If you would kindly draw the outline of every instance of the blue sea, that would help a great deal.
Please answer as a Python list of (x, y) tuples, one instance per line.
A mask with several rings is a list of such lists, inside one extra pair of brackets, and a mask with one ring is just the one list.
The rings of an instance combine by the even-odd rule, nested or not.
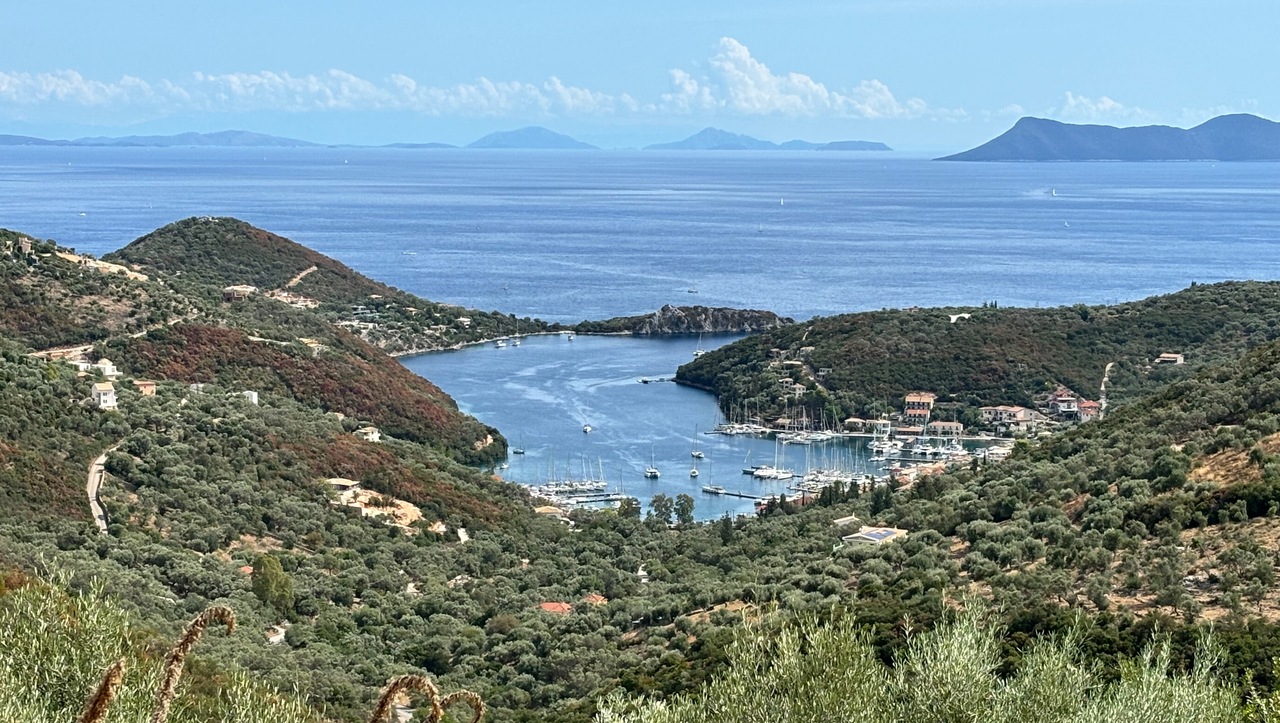
[(1272, 251), (1280, 230), (1280, 163), (947, 164), (892, 154), (814, 153), (547, 152), (379, 149), (202, 149), (0, 148), (0, 224), (100, 255), (173, 220), (193, 215), (234, 215), (338, 258), (361, 272), (431, 299), (565, 322), (647, 312), (671, 302), (771, 309), (798, 318), (891, 306), (967, 304), (1048, 305), (1133, 299), (1226, 278), (1280, 278), (1280, 257)]
[[(550, 152), (320, 148), (291, 149), (7, 148), (0, 149), (0, 225), (99, 255), (165, 224), (192, 215), (233, 215), (322, 251), (373, 277), (434, 300), (564, 322), (645, 313), (668, 303), (763, 308), (798, 318), (894, 306), (975, 305), (992, 299), (1006, 306), (1114, 302), (1177, 290), (1195, 281), (1280, 278), (1280, 163), (947, 164), (893, 154), (807, 153)], [(503, 350), (484, 347), (405, 361), (530, 453), (505, 472), (514, 479), (533, 482), (595, 464), (637, 496), (693, 490), (708, 482), (741, 489), (747, 478), (731, 479), (743, 462), (772, 463), (773, 445), (706, 439), (709, 467), (695, 484), (688, 478), (689, 446), (719, 418), (713, 398), (672, 384), (635, 384), (638, 376), (668, 376), (691, 355), (696, 340), (579, 339), (545, 338)], [(700, 498), (699, 517), (749, 509), (749, 502)], [(636, 475), (652, 458), (665, 472), (659, 483), (642, 483)], [(810, 462), (787, 450), (793, 467)], [(584, 422), (599, 430), (584, 436)]]

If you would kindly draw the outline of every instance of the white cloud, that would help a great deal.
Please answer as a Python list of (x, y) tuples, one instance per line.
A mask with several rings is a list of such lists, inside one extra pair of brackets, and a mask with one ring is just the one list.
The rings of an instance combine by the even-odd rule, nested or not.
[(913, 118), (936, 114), (946, 115), (955, 111), (934, 111), (922, 100), (915, 98), (901, 101), (879, 80), (864, 80), (847, 90), (834, 90), (806, 74), (794, 72), (778, 74), (752, 56), (746, 45), (726, 36), (720, 40), (709, 62), (710, 74), (700, 80), (684, 70), (673, 70), (671, 74), (675, 92), (662, 96), (661, 109), (670, 112), (693, 112), (714, 108), (745, 115), (819, 116), (869, 119), (892, 118)]
[(401, 73), (372, 81), (335, 68), (319, 74), (296, 75), (271, 71), (210, 74), (198, 72), (185, 79), (148, 82), (128, 75), (116, 81), (91, 80), (71, 70), (37, 74), (0, 72), (0, 106), (88, 106), (155, 114), (189, 111), (241, 112), (271, 110), (288, 112), (398, 110), (437, 116), (592, 116), (616, 114), (733, 115), (878, 119), (887, 118), (963, 118), (964, 111), (932, 108), (919, 98), (899, 99), (879, 80), (863, 80), (846, 89), (834, 89), (802, 72), (775, 73), (736, 39), (725, 37), (718, 42), (703, 74), (677, 69), (669, 71), (671, 90), (650, 101), (639, 101), (625, 93), (615, 94), (569, 84), (554, 76), (541, 83), (481, 79), (451, 86), (430, 86)]
[[(682, 114), (711, 110), (716, 107), (716, 101), (712, 96), (710, 88), (702, 84), (688, 72), (678, 69), (672, 69), (669, 74), (674, 88), (673, 92), (662, 95), (659, 107), (668, 112)], [(652, 105), (649, 110), (657, 110)]]
[(54, 102), (86, 106), (98, 106), (148, 102), (154, 99), (156, 94), (151, 85), (137, 77), (125, 76), (113, 83), (86, 79), (76, 71), (64, 70), (47, 73), (7, 73), (0, 70), (0, 102), (18, 105), (31, 105)]
[(1140, 108), (1127, 106), (1106, 96), (1093, 99), (1067, 91), (1062, 105), (1049, 111), (1049, 115), (1065, 121), (1088, 122), (1139, 121), (1151, 120), (1152, 114)]

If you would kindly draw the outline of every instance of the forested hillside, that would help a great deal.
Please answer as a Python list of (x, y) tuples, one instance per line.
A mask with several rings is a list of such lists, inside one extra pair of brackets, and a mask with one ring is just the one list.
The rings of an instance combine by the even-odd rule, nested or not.
[(219, 298), (225, 286), (254, 286), (254, 296), (272, 295), (276, 304), (310, 307), (313, 313), (330, 322), (345, 324), (350, 331), (392, 354), (439, 349), (515, 333), (533, 333), (554, 328), (538, 320), (476, 310), (430, 301), (365, 277), (341, 263), (297, 243), (234, 218), (195, 217), (176, 222), (155, 231), (104, 257), (108, 260), (128, 264), (170, 278), (174, 284), (209, 299)]
[[(54, 255), (59, 250), (54, 243), (30, 238), (14, 232), (0, 229), (0, 336), (23, 342), (36, 349), (97, 342), (115, 334), (138, 332), (148, 327), (172, 321), (191, 312), (189, 302), (160, 283), (143, 283), (119, 273), (104, 273), (78, 264), (69, 250), (62, 249), (63, 256)], [(21, 244), (24, 239), (32, 249), (24, 253)]]
[[(676, 380), (716, 392), (726, 413), (775, 416), (804, 407), (814, 419), (879, 414), (900, 407), (905, 393), (922, 389), (968, 405), (1031, 404), (1033, 396), (1062, 384), (1090, 398), (1096, 398), (1107, 365), (1114, 362), (1109, 387), (1111, 401), (1122, 400), (1212, 363), (1232, 359), (1247, 349), (1280, 337), (1280, 284), (1272, 282), (1229, 282), (1194, 286), (1177, 293), (1114, 305), (1035, 308), (972, 307), (899, 309), (826, 317), (750, 337), (705, 355), (681, 367)], [(1184, 353), (1186, 366), (1152, 367), (1153, 361), (1162, 353)], [(801, 396), (793, 393), (793, 381), (807, 389)]]
[[(110, 455), (103, 497), (111, 524), (105, 536), (81, 519), (16, 516), (0, 525), (0, 562), (34, 571), (61, 570), (79, 587), (96, 578), (110, 597), (162, 631), (213, 602), (232, 606), (252, 635), (210, 639), (201, 656), (219, 666), (246, 666), (277, 686), (293, 686), (337, 720), (357, 720), (387, 676), (413, 670), (429, 672), (448, 686), (476, 689), (491, 704), (493, 720), (585, 721), (610, 690), (668, 697), (719, 677), (742, 617), (782, 624), (793, 616), (853, 612), (870, 646), (889, 658), (908, 644), (902, 620), (927, 628), (962, 591), (993, 599), (1011, 632), (998, 646), (1002, 669), (1017, 662), (1028, 639), (1069, 629), (1086, 613), (1080, 654), (1103, 664), (1102, 678), (1114, 675), (1120, 659), (1139, 655), (1157, 627), (1169, 632), (1173, 666), (1193, 659), (1201, 619), (1212, 619), (1225, 656), (1218, 675), (1236, 685), (1248, 674), (1264, 691), (1274, 684), (1270, 664), (1280, 645), (1274, 577), (1275, 444), (1280, 427), (1280, 348), (1268, 345), (1240, 361), (1177, 384), (1143, 403), (1034, 447), (1026, 446), (1007, 463), (931, 477), (905, 490), (830, 494), (808, 509), (785, 506), (758, 519), (668, 527), (667, 521), (576, 512), (577, 532), (503, 501), (505, 486), (408, 443), (373, 444), (355, 439), (336, 420), (284, 398), (265, 397), (257, 407), (221, 388), (162, 384), (156, 397), (124, 396), (120, 412), (108, 413), (122, 446)], [(323, 479), (340, 475), (418, 506), (424, 518), (409, 531), (336, 505)], [(841, 548), (833, 520), (849, 514), (910, 530), (907, 540), (883, 547)], [(47, 364), (10, 353), (3, 362), (26, 389), (46, 385)], [(24, 426), (49, 425), (17, 403), (3, 412)], [(272, 625), (292, 622), (277, 646), (266, 642)], [(542, 610), (546, 602), (568, 603), (561, 613)], [(445, 523), (444, 536), (426, 529), (434, 519)], [(471, 541), (459, 543), (456, 528), (467, 527)], [(78, 473), (66, 488), (83, 493)]]
[[(763, 700), (731, 693), (754, 679), (757, 691), (805, 691), (776, 681), (812, 667), (804, 652), (831, 643), (853, 672), (905, 682), (882, 691), (895, 706), (915, 680), (954, 680), (911, 662), (924, 654), (920, 637), (965, 599), (983, 599), (992, 612), (968, 639), (981, 648), (973, 691), (1040, 680), (1034, 660), (1088, 670), (1089, 691), (1062, 700), (1083, 710), (1104, 710), (1138, 678), (1170, 694), (1235, 704), (1216, 720), (1242, 720), (1246, 686), (1264, 698), (1278, 685), (1272, 663), (1280, 649), (1280, 595), (1274, 586), (1280, 509), (1280, 344), (1272, 341), (1277, 305), (1272, 284), (1222, 284), (1120, 306), (1030, 310), (976, 309), (953, 325), (943, 312), (920, 310), (839, 317), (774, 331), (702, 358), (723, 365), (745, 351), (792, 350), (842, 383), (850, 406), (898, 385), (973, 395), (1016, 392), (1052, 381), (1081, 384), (1111, 359), (1126, 400), (1107, 417), (1033, 443), (1021, 442), (1006, 462), (956, 468), (901, 486), (829, 490), (806, 508), (783, 501), (755, 517), (696, 524), (663, 498), (643, 520), (638, 510), (571, 513), (572, 526), (533, 513), (527, 493), (459, 460), (490, 463), (504, 452), (500, 436), (457, 412), (448, 397), (318, 311), (255, 295), (226, 300), (214, 286), (150, 269), (146, 280), (114, 274), (123, 300), (163, 283), (183, 313), (149, 327), (111, 327), (89, 352), (118, 363), (117, 409), (97, 409), (88, 398), (102, 368), (34, 357), (30, 321), (0, 339), (0, 569), (51, 579), (73, 593), (97, 586), (112, 605), (165, 640), (208, 605), (226, 605), (241, 621), (237, 634), (207, 636), (193, 660), (195, 676), (178, 698), (207, 711), (235, 710), (201, 698), (202, 682), (248, 679), (289, 691), (333, 721), (363, 721), (380, 687), (393, 675), (416, 672), (483, 696), (495, 721), (671, 720), (707, 720), (701, 700)], [(0, 257), (22, 284), (97, 282), (107, 274), (92, 267), (61, 268), (42, 251)], [(1162, 630), (1172, 671), (1190, 671), (1208, 622), (1223, 653), (1212, 678), (1165, 679), (1161, 660), (1133, 665)], [(906, 538), (885, 545), (843, 545), (837, 520), (851, 515), (866, 523), (904, 528)], [(105, 533), (89, 515), (88, 464), (105, 451)], [(745, 620), (769, 635), (812, 636), (782, 656), (741, 637)], [(1184, 351), (1190, 364), (1148, 373), (1142, 362), (1160, 351)], [(51, 656), (35, 673), (70, 681), (68, 658)], [(0, 682), (30, 672), (0, 653)], [(780, 693), (769, 697), (780, 710), (815, 711)], [(355, 434), (371, 421), (388, 433), (379, 443)], [(67, 299), (45, 294), (38, 303), (59, 314)], [(666, 719), (653, 702), (684, 695)], [(733, 364), (707, 381), (728, 384)], [(1035, 643), (1056, 634), (1071, 645)], [(62, 719), (69, 703), (43, 713)], [(960, 371), (946, 372), (946, 349)]]

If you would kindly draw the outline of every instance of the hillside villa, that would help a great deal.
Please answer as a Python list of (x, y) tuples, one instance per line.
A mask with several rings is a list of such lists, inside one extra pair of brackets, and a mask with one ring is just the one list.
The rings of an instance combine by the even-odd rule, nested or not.
[(877, 546), (882, 545), (905, 538), (909, 534), (907, 530), (899, 528), (862, 526), (858, 532), (841, 537), (843, 543), (851, 545), (866, 545)]
[(117, 409), (118, 405), (115, 388), (113, 384), (109, 381), (96, 383), (92, 386), (91, 393), (92, 401), (97, 408), (104, 410), (113, 410)]
[(257, 287), (249, 285), (234, 285), (223, 288), (223, 297), (225, 302), (232, 302), (243, 301), (258, 291)]
[(354, 432), (354, 435), (365, 441), (376, 443), (381, 442), (382, 434), (378, 428), (373, 426), (366, 426), (358, 429)]

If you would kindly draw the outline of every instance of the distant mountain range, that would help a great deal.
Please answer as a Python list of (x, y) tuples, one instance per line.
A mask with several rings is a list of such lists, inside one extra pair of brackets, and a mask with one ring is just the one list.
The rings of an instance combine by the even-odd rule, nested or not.
[(891, 151), (890, 147), (882, 143), (865, 141), (839, 141), (827, 143), (817, 143), (800, 140), (793, 140), (779, 144), (744, 135), (709, 127), (683, 140), (646, 146), (644, 150), (807, 150), (834, 151)]
[(1247, 114), (1218, 116), (1189, 130), (1166, 126), (1119, 127), (1096, 125), (1073, 125), (1051, 120), (1027, 117), (1021, 119), (1007, 132), (976, 148), (937, 160), (966, 161), (1254, 161), (1280, 160), (1280, 123)]
[(166, 136), (89, 137), (72, 140), (50, 140), (20, 135), (0, 135), (0, 145), (52, 146), (167, 147), (189, 146), (226, 147), (315, 147), (321, 144), (251, 132), (231, 130), (212, 133), (199, 133), (191, 132)]
[[(326, 145), (295, 139), (245, 131), (230, 130), (212, 133), (189, 132), (175, 135), (138, 135), (119, 137), (90, 137), (68, 140), (53, 140), (21, 135), (0, 135), (0, 146), (121, 147), (321, 147)], [(841, 141), (822, 143), (794, 140), (779, 144), (708, 127), (683, 141), (647, 146), (646, 150), (807, 150), (834, 151), (887, 151), (892, 149), (883, 143), (860, 141)], [(491, 133), (465, 146), (472, 149), (598, 150), (598, 147), (542, 127), (531, 126), (514, 130)], [(443, 143), (390, 143), (378, 147), (404, 149), (456, 149), (454, 145)], [(339, 143), (337, 147), (370, 147)]]

